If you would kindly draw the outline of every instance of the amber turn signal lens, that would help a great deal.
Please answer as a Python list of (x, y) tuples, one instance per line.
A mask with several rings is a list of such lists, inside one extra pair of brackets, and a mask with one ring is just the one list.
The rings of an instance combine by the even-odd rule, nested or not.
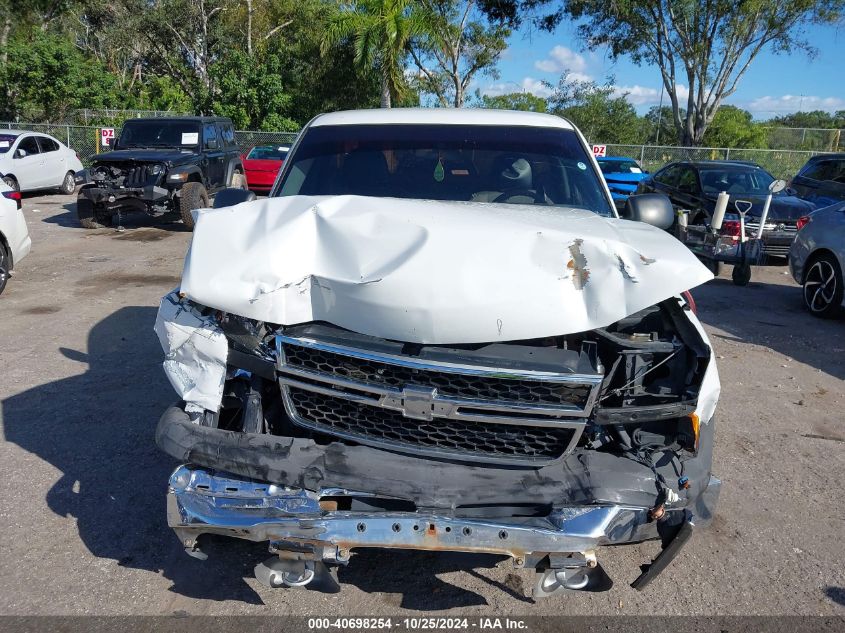
[(688, 415), (691, 421), (694, 435), (694, 448), (697, 453), (699, 447), (700, 423), (700, 419), (697, 413), (693, 412)]

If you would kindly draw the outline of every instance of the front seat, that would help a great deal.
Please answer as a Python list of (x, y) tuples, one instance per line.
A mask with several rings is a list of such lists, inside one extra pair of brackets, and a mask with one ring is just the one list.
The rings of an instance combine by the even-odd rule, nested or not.
[(528, 204), (534, 204), (536, 193), (533, 188), (533, 176), (531, 164), (524, 158), (513, 156), (501, 156), (494, 161), (493, 173), (497, 190), (476, 192), (471, 200), (481, 202), (492, 202), (499, 198), (501, 202)]
[(385, 156), (380, 150), (359, 149), (349, 153), (345, 157), (341, 173), (341, 179), (344, 184), (343, 189), (344, 193), (351, 195), (372, 196), (384, 196), (387, 191), (387, 187), (390, 176)]

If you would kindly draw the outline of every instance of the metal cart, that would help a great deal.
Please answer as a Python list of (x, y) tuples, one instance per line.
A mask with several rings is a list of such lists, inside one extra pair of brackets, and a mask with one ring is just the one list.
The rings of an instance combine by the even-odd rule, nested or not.
[(751, 237), (746, 235), (746, 214), (753, 208), (750, 201), (739, 199), (733, 201), (733, 206), (738, 217), (739, 229), (735, 235), (721, 234), (730, 197), (726, 192), (720, 193), (713, 216), (709, 224), (697, 225), (688, 225), (688, 211), (678, 211), (677, 237), (717, 276), (720, 263), (733, 264), (732, 278), (734, 285), (745, 286), (751, 281), (751, 265), (761, 265), (765, 257), (762, 236), (773, 194), (785, 188), (786, 184), (783, 180), (776, 180), (769, 187), (769, 194), (764, 205), (757, 233)]

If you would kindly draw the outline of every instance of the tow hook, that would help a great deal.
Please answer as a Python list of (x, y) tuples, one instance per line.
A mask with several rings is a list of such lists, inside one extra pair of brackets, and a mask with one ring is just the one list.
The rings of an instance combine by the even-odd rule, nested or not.
[(549, 556), (549, 567), (544, 569), (537, 567), (537, 581), (533, 593), (534, 598), (543, 598), (569, 590), (590, 591), (607, 591), (612, 585), (612, 581), (597, 561), (595, 551), (591, 550), (578, 554), (566, 556), (553, 554)]
[(268, 588), (297, 587), (305, 587), (326, 593), (336, 593), (340, 591), (340, 586), (336, 576), (336, 568), (329, 569), (322, 561), (306, 560), (294, 560), (272, 557), (255, 566), (254, 571), (256, 579)]

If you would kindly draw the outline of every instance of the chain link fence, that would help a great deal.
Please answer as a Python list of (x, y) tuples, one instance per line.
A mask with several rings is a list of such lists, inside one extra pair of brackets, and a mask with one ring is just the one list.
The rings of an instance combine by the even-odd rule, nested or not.
[[(77, 152), (86, 167), (90, 165), (92, 155), (109, 150), (100, 143), (100, 127), (86, 126), (1, 122), (0, 127), (0, 133), (4, 129), (11, 129), (32, 131), (51, 135)], [(297, 136), (297, 132), (236, 131), (236, 141), (241, 151), (245, 152), (255, 145), (291, 145)], [(119, 134), (119, 127), (115, 127), (115, 134)]]
[(765, 127), (767, 145), (771, 148), (775, 148), (832, 152), (845, 151), (845, 129), (806, 128)]
[(671, 162), (682, 160), (727, 160), (748, 161), (756, 163), (778, 178), (788, 179), (794, 176), (810, 157), (824, 152), (814, 151), (715, 148), (699, 148), (664, 146), (625, 145), (607, 144), (606, 151), (608, 156), (623, 156), (637, 159), (645, 170), (652, 172)]
[[(607, 155), (631, 157), (639, 161), (645, 170), (653, 172), (668, 163), (679, 160), (742, 160), (755, 162), (778, 178), (788, 179), (795, 175), (810, 157), (824, 152), (818, 151), (713, 148), (695, 148), (668, 146), (629, 145), (607, 144)], [(100, 128), (92, 126), (60, 125), (1, 122), (0, 129), (6, 128), (28, 130), (50, 134), (76, 151), (86, 166), (90, 164), (90, 157), (105, 150), (100, 143)], [(236, 131), (236, 141), (243, 152), (256, 145), (292, 145), (298, 133), (293, 132)]]

